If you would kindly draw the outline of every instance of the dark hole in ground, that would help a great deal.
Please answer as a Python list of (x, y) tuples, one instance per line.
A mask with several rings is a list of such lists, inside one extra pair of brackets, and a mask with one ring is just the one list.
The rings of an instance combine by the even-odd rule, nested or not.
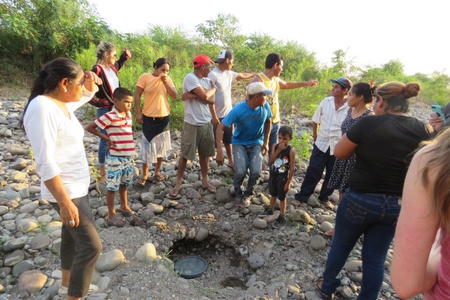
[(224, 242), (220, 238), (210, 236), (208, 239), (201, 242), (185, 239), (173, 242), (173, 246), (170, 250), (169, 258), (175, 262), (180, 259), (189, 256), (199, 256), (207, 261), (208, 267), (204, 274), (196, 279), (202, 281), (205, 286), (212, 287), (230, 287), (244, 289), (246, 288), (245, 284), (248, 280), (252, 273), (245, 258), (241, 256), (236, 245), (231, 245), (228, 241)]

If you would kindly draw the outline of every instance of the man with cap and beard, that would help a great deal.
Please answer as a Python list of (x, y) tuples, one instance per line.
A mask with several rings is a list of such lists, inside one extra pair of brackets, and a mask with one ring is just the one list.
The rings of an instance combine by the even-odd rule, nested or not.
[(178, 167), (177, 180), (175, 186), (169, 195), (173, 197), (177, 196), (180, 190), (183, 176), (186, 166), (188, 160), (194, 160), (197, 149), (198, 151), (202, 177), (202, 187), (213, 193), (217, 191), (208, 181), (208, 160), (215, 155), (213, 128), (211, 122), (211, 113), (208, 105), (214, 104), (214, 96), (217, 90), (212, 80), (207, 77), (213, 67), (214, 63), (207, 55), (201, 54), (194, 58), (193, 63), (194, 67), (194, 71), (185, 76), (183, 83), (183, 91), (182, 100), (185, 106), (184, 115), (184, 126), (181, 143), (181, 152)]
[[(261, 82), (249, 83), (247, 88), (248, 94), (248, 100), (238, 103), (222, 121), (217, 128), (216, 133), (216, 145), (217, 151), (216, 160), (219, 165), (222, 165), (224, 161), (222, 147), (222, 141), (224, 130), (234, 124), (236, 125), (235, 131), (232, 138), (234, 164), (234, 175), (233, 182), (235, 193), (234, 205), (237, 207), (249, 207), (254, 187), (261, 174), (262, 159), (262, 155), (267, 155), (272, 113), (270, 107), (266, 101), (266, 96), (273, 93)], [(249, 170), (249, 176), (247, 188), (243, 193), (241, 186), (247, 173)]]
[[(232, 110), (232, 97), (231, 93), (232, 83), (235, 80), (250, 79), (256, 74), (252, 73), (239, 73), (231, 70), (234, 62), (234, 55), (230, 50), (222, 49), (219, 53), (215, 63), (218, 64), (209, 74), (208, 76), (213, 82), (217, 89), (215, 96), (215, 104), (210, 104), (210, 108), (212, 116), (212, 123), (214, 127), (214, 132), (216, 131), (217, 127), (225, 116)], [(225, 147), (227, 155), (229, 168), (234, 166), (232, 154), (232, 148), (231, 139), (233, 132), (233, 126), (229, 126), (225, 131), (223, 137), (223, 143)]]
[(329, 205), (329, 199), (334, 190), (328, 187), (328, 182), (330, 178), (335, 161), (334, 150), (335, 145), (342, 136), (341, 129), (341, 125), (347, 114), (349, 107), (345, 98), (352, 85), (351, 81), (344, 77), (341, 77), (336, 80), (330, 79), (333, 84), (331, 95), (333, 95), (322, 100), (312, 118), (313, 124), (313, 135), (314, 143), (305, 177), (299, 193), (295, 194), (295, 199), (302, 202), (307, 202), (314, 191), (317, 184), (322, 177), (324, 169), (326, 170), (326, 175), (320, 191), (318, 199), (327, 206)]

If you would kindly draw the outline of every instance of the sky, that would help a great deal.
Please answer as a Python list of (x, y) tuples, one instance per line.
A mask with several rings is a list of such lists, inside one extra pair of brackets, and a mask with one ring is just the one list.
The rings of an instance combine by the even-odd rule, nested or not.
[[(302, 45), (307, 51), (315, 53), (316, 58), (322, 65), (329, 65), (334, 51), (339, 50), (345, 51), (347, 59), (352, 60), (355, 65), (362, 67), (368, 66), (380, 67), (392, 60), (399, 60), (404, 66), (404, 74), (411, 75), (416, 73), (431, 74), (436, 71), (450, 75), (450, 20), (446, 0), (374, 0), (370, 1), (360, 0), (343, 0), (339, 1), (323, 0), (302, 1), (298, 0), (271, 1), (267, 0), (228, 0), (224, 1), (184, 0), (151, 1), (141, 0), (127, 0), (119, 3), (109, 0), (89, 0), (96, 8), (102, 19), (108, 23), (110, 27), (122, 33), (145, 33), (149, 27), (155, 25), (181, 28), (186, 33), (195, 34), (197, 25), (204, 23), (208, 20), (216, 20), (219, 14), (231, 14), (239, 20), (239, 25), (242, 34), (249, 35), (254, 33), (265, 34), (282, 41), (295, 41)], [(208, 54), (214, 60), (217, 54)]]

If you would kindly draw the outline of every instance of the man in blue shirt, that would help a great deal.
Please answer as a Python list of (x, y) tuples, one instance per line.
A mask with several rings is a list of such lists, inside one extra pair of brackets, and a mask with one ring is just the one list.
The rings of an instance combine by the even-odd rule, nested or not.
[[(217, 149), (216, 160), (219, 165), (223, 165), (224, 159), (222, 145), (222, 139), (224, 130), (235, 123), (235, 130), (232, 138), (234, 165), (234, 178), (233, 183), (235, 191), (235, 196), (234, 205), (238, 207), (248, 207), (250, 204), (250, 199), (253, 194), (254, 186), (261, 175), (262, 155), (267, 154), (271, 122), (272, 113), (269, 105), (266, 101), (266, 95), (273, 93), (261, 82), (255, 82), (248, 85), (247, 89), (248, 93), (248, 100), (238, 103), (222, 121), (217, 128), (216, 133), (216, 147)], [(250, 171), (247, 188), (244, 194), (241, 187), (248, 170)]]

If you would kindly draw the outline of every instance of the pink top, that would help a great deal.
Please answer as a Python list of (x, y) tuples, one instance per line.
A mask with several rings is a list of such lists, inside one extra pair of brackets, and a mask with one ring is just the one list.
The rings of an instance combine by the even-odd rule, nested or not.
[[(425, 294), (424, 300), (439, 300), (450, 299), (450, 236), (448, 236), (441, 245), (441, 258), (438, 270), (438, 276), (436, 284), (430, 291)], [(443, 236), (446, 236), (448, 234), (443, 229), (442, 232)]]

